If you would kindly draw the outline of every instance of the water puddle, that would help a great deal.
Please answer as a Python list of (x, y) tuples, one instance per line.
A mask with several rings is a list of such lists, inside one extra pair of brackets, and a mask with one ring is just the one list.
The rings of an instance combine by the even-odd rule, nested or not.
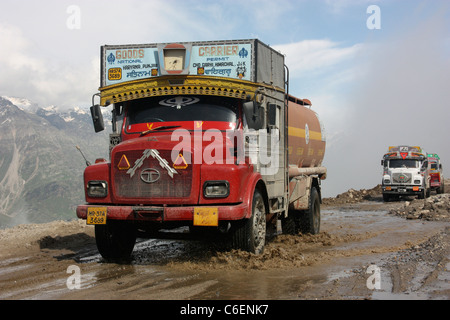
[[(94, 267), (89, 266), (90, 270), (83, 274), (82, 286), (90, 293), (108, 292), (105, 298), (190, 299), (320, 299), (330, 297), (347, 299), (356, 298), (389, 299), (429, 299), (428, 293), (421, 292), (392, 293), (392, 284), (389, 272), (382, 266), (391, 255), (420, 241), (432, 232), (436, 232), (436, 225), (432, 222), (410, 221), (390, 215), (386, 211), (342, 210), (322, 209), (322, 232), (317, 235), (280, 235), (269, 241), (263, 254), (257, 256), (237, 250), (223, 250), (211, 242), (194, 240), (139, 239), (134, 249), (131, 263), (125, 265), (105, 263), (97, 252), (79, 258), (79, 262), (94, 262)], [(382, 287), (378, 290), (368, 290), (366, 269), (370, 264), (381, 265)], [(448, 272), (443, 274), (444, 280), (448, 278)], [(424, 280), (418, 276), (417, 282)]]

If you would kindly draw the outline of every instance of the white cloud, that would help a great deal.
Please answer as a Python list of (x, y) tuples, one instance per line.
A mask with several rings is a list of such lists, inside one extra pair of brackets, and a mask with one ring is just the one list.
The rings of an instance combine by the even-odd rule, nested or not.
[(330, 142), (337, 133), (344, 131), (345, 122), (348, 116), (349, 108), (345, 92), (362, 74), (360, 66), (356, 59), (365, 49), (364, 45), (360, 44), (351, 45), (346, 47), (337, 42), (325, 39), (326, 40), (306, 40), (295, 43), (273, 46), (287, 57), (285, 62), (289, 69), (290, 81), (290, 93), (301, 98), (307, 98), (311, 100), (313, 105), (312, 108), (317, 112), (324, 123)]
[(352, 58), (361, 50), (362, 45), (357, 44), (347, 47), (341, 47), (339, 43), (326, 39), (321, 40), (306, 40), (294, 43), (274, 46), (275, 49), (286, 55), (286, 64), (288, 65), (292, 75), (299, 74), (304, 74), (310, 72), (323, 72), (328, 68), (350, 60)]
[(0, 75), (0, 81), (2, 85), (0, 94), (30, 99), (36, 102), (42, 106), (57, 104), (62, 107), (74, 106), (80, 104), (80, 96), (84, 96), (86, 102), (90, 101), (90, 97), (96, 90), (98, 86), (99, 60), (93, 58), (91, 63), (82, 64), (76, 67), (67, 63), (63, 58), (45, 59), (36, 55), (36, 47), (34, 43), (25, 37), (23, 33), (18, 27), (4, 24), (0, 24), (0, 42), (2, 46), (0, 53), (0, 64), (2, 68)]
[(17, 27), (3, 24), (0, 24), (0, 41), (2, 48), (0, 51), (0, 61), (3, 66), (12, 70), (19, 71), (25, 68), (33, 72), (39, 72), (43, 70), (38, 60), (26, 55), (26, 52), (30, 50), (31, 44), (23, 35), (21, 30)]
[(338, 14), (345, 14), (345, 10), (349, 7), (357, 5), (360, 6), (368, 6), (373, 4), (377, 4), (382, 1), (380, 0), (325, 0), (325, 2), (329, 7), (333, 13)]

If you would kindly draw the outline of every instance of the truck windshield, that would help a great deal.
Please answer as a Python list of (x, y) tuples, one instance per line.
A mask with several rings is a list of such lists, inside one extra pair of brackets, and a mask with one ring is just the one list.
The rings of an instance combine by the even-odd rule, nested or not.
[(392, 168), (417, 168), (418, 166), (418, 162), (417, 160), (409, 159), (392, 159), (390, 160), (389, 161), (389, 167)]
[(132, 125), (141, 123), (158, 122), (187, 121), (211, 121), (236, 122), (238, 107), (238, 100), (230, 98), (209, 96), (192, 96), (170, 96), (156, 97), (134, 100), (129, 103), (128, 108), (128, 124)]

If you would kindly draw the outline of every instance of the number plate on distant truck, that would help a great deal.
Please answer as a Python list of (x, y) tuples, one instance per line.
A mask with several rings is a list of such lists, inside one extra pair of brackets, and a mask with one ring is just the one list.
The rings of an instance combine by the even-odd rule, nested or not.
[(193, 222), (194, 226), (218, 226), (218, 208), (209, 208), (198, 207), (194, 208), (194, 215)]
[(105, 207), (89, 207), (87, 213), (87, 224), (91, 225), (102, 224), (106, 224), (107, 212), (107, 208)]

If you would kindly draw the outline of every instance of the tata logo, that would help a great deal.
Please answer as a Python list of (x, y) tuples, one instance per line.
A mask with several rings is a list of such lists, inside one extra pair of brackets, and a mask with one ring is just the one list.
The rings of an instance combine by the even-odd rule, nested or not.
[(160, 179), (160, 172), (157, 170), (152, 168), (148, 168), (141, 171), (140, 178), (143, 182), (148, 184), (156, 182)]
[(401, 183), (406, 183), (410, 181), (410, 177), (404, 174), (400, 174), (398, 177), (398, 181)]

